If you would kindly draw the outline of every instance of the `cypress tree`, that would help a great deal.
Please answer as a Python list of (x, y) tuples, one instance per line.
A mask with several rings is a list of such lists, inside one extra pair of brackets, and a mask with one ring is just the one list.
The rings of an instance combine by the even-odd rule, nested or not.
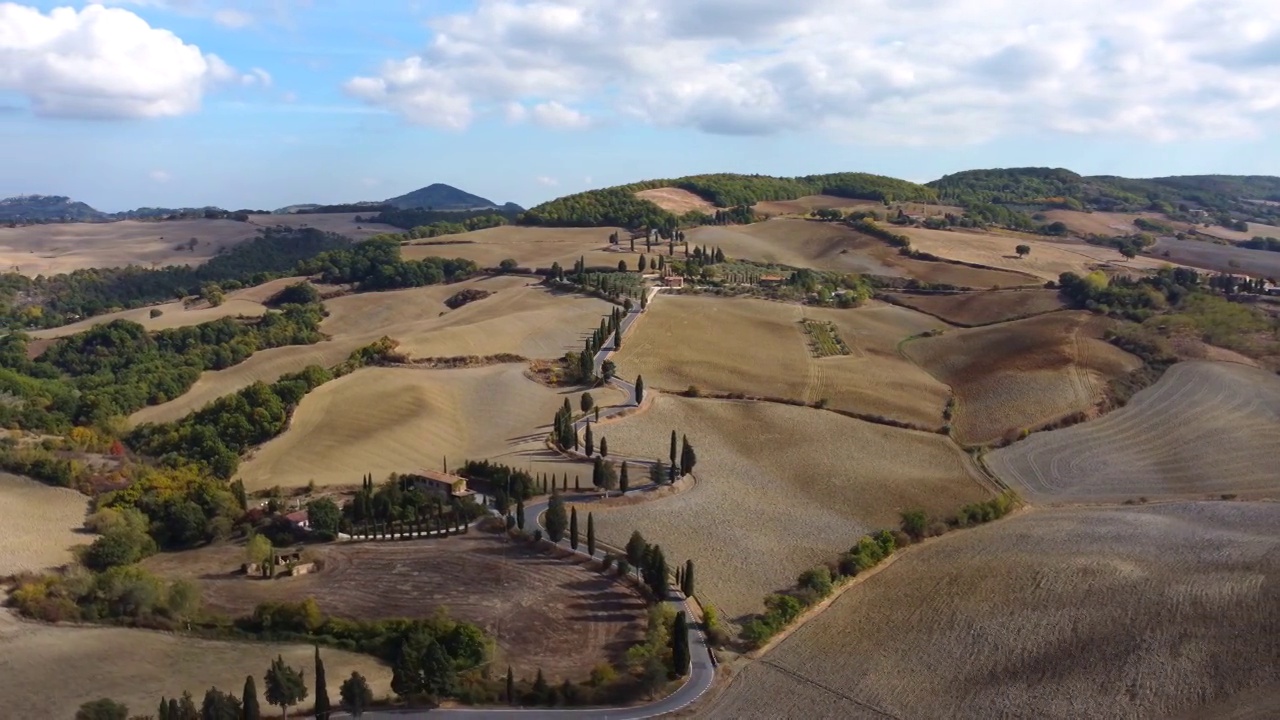
[(547, 534), (553, 543), (558, 543), (564, 538), (564, 534), (567, 524), (567, 519), (563, 501), (558, 492), (552, 495), (548, 504), (545, 522)]
[(569, 526), (569, 531), (570, 545), (572, 550), (576, 551), (579, 544), (579, 537), (578, 518), (576, 510), (576, 506), (571, 508)]
[(169, 708), (167, 700), (162, 696), (159, 704), (158, 713), (158, 720), (170, 720), (169, 715)]
[(523, 500), (517, 500), (515, 517), (517, 528), (522, 531), (524, 530), (525, 522), (525, 517)]
[(586, 540), (587, 552), (589, 556), (594, 557), (596, 553), (596, 548), (594, 524), (593, 513), (589, 512), (588, 515), (586, 535)]
[(672, 429), (670, 441), (670, 449), (669, 453), (671, 465), (675, 466), (677, 459), (677, 434), (675, 430)]
[(512, 669), (509, 665), (507, 672), (506, 679), (506, 699), (509, 705), (515, 705), (516, 700), (515, 695), (515, 683)]
[(635, 387), (635, 392), (636, 404), (638, 405), (642, 404), (645, 390), (642, 376), (637, 376)]
[(315, 720), (329, 720), (329, 715), (331, 711), (329, 697), (327, 693), (327, 685), (324, 665), (317, 645), (315, 649), (315, 693), (314, 708)]
[(584, 444), (585, 454), (590, 457), (594, 452), (594, 443), (592, 427), (589, 421), (588, 421), (585, 428), (585, 434)]
[(549, 687), (545, 679), (542, 669), (539, 667), (533, 687), (533, 692), (536, 702), (543, 703), (548, 700), (549, 691)]
[(181, 711), (179, 707), (179, 702), (175, 697), (168, 700), (168, 715), (171, 720), (175, 720), (181, 717)]
[(600, 446), (599, 448), (601, 458), (608, 456), (608, 451), (607, 438), (602, 437), (600, 441)]
[(688, 673), (690, 662), (690, 652), (688, 638), (688, 629), (685, 612), (680, 610), (676, 616), (671, 637), (672, 660), (673, 670), (677, 676), (682, 677)]
[(695, 591), (694, 580), (694, 566), (693, 562), (690, 558), (686, 563), (681, 578), (681, 591), (687, 597), (693, 596)]
[(243, 692), (243, 707), (242, 716), (244, 720), (261, 720), (261, 714), (258, 694), (253, 675), (246, 676)]
[(621, 494), (625, 495), (629, 488), (628, 465), (627, 461), (624, 460), (621, 465), (619, 480), (619, 487)]
[[(575, 475), (575, 491), (581, 491), (580, 482), (580, 475)], [(566, 475), (566, 481), (567, 479), (567, 473)]]
[(593, 486), (601, 490), (603, 483), (603, 462), (601, 458), (596, 458), (593, 464)]

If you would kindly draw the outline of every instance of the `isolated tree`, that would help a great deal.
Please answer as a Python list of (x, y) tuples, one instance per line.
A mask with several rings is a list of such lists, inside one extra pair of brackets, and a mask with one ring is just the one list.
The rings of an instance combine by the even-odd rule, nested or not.
[(373, 703), (373, 693), (365, 677), (359, 673), (353, 671), (350, 677), (341, 684), (340, 695), (342, 707), (355, 718), (360, 718), (364, 711)]
[(687, 597), (693, 596), (694, 592), (694, 565), (692, 559), (687, 560), (683, 571), (681, 575), (681, 592)]
[(606, 437), (602, 437), (600, 441), (600, 445), (599, 450), (601, 457), (608, 457), (608, 446)]
[(546, 513), (545, 525), (548, 537), (555, 543), (560, 542), (564, 537), (568, 522), (568, 519), (563, 500), (557, 490), (551, 496)]
[(220, 691), (215, 687), (211, 687), (206, 693), (203, 699), (200, 716), (200, 720), (240, 720), (242, 713), (242, 702), (232, 694)]
[(1015, 250), (1019, 258), (1023, 258), (1031, 252), (1031, 246), (1024, 244), (1020, 244), (1016, 246)]
[(673, 670), (677, 677), (682, 677), (688, 673), (690, 664), (690, 652), (688, 636), (688, 629), (685, 612), (679, 610), (674, 621), (671, 636), (672, 662)]
[(593, 513), (589, 512), (588, 515), (586, 535), (586, 546), (587, 552), (590, 557), (594, 557), (596, 553), (596, 544), (594, 524)]
[(585, 413), (590, 411), (594, 405), (594, 399), (590, 392), (584, 392), (580, 398), (580, 405), (581, 411)]
[(686, 436), (684, 436), (682, 442), (680, 469), (682, 476), (691, 473), (696, 463), (696, 454), (692, 446), (688, 441)]
[(265, 696), (269, 704), (280, 707), (285, 718), (289, 707), (306, 699), (308, 692), (301, 672), (287, 665), (283, 661), (281, 655), (272, 663), (264, 678)]
[(584, 448), (586, 456), (591, 456), (594, 452), (594, 441), (592, 428), (590, 422), (588, 421), (585, 428), (584, 437)]
[(259, 699), (254, 679), (251, 675), (246, 677), (243, 691), (242, 704), (242, 712), (243, 720), (261, 720), (261, 713), (259, 703)]
[(643, 377), (638, 375), (635, 384), (635, 396), (637, 405), (642, 404), (644, 396), (644, 390), (645, 392)]
[(324, 665), (317, 644), (314, 657), (315, 667), (315, 701), (314, 708), (315, 720), (328, 720), (331, 709), (330, 701), (327, 692), (327, 685)]
[(128, 720), (128, 706), (108, 698), (102, 698), (82, 704), (76, 713), (75, 720)]
[(505, 699), (509, 705), (515, 705), (515, 685), (513, 672), (511, 666), (508, 666), (506, 677), (506, 688)]
[(569, 531), (569, 535), (571, 550), (577, 551), (579, 544), (579, 535), (578, 518), (575, 506), (570, 509)]
[(248, 562), (260, 565), (268, 561), (271, 556), (273, 548), (269, 539), (263, 535), (259, 534), (255, 534), (249, 540), (246, 545), (246, 555)]
[(627, 272), (627, 265), (625, 259), (620, 259), (617, 267), (619, 272)]
[(672, 430), (670, 440), (670, 445), (669, 456), (671, 465), (676, 465), (677, 459), (677, 434), (675, 430)]
[(627, 461), (624, 460), (621, 465), (619, 480), (619, 489), (621, 493), (625, 495), (629, 488), (628, 465)]

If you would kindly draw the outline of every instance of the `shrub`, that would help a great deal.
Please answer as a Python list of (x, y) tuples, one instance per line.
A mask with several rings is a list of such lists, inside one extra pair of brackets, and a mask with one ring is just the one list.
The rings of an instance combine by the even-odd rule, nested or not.
[(925, 536), (929, 522), (928, 517), (923, 510), (911, 510), (901, 513), (901, 529), (914, 540), (918, 541)]
[(154, 308), (149, 311), (149, 317), (153, 319), (159, 317), (163, 315), (163, 311), (157, 308)]
[(834, 585), (830, 570), (824, 566), (808, 570), (801, 574), (797, 582), (798, 588), (809, 590), (816, 594), (819, 598), (824, 597), (831, 593)]

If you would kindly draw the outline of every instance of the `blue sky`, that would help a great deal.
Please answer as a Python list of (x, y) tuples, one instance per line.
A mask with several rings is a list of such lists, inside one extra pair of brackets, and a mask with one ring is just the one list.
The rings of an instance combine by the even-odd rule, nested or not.
[(0, 131), (6, 151), (0, 167), (0, 194), (65, 194), (110, 211), (149, 205), (272, 208), (294, 203), (380, 199), (441, 181), (493, 199), (530, 205), (569, 192), (653, 177), (720, 171), (801, 174), (859, 169), (923, 181), (965, 168), (1034, 165), (1064, 166), (1088, 174), (1158, 175), (1199, 173), (1274, 174), (1280, 171), (1280, 23), (1268, 0), (1130, 0), (1121, 11), (1100, 0), (1060, 0), (1055, 19), (1018, 0), (628, 0), (423, 0), (415, 2), (332, 0), (119, 0), (101, 4), (0, 1)]

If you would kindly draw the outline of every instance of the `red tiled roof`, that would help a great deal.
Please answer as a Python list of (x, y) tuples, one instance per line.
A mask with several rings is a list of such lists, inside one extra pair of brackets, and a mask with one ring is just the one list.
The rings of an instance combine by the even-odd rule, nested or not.
[(283, 517), (288, 520), (295, 523), (300, 523), (308, 520), (308, 512), (305, 508), (288, 514)]

